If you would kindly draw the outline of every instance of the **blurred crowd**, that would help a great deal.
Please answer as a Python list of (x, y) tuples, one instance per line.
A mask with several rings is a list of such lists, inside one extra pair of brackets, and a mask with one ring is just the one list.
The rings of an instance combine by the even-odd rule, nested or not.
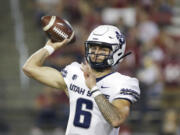
[[(84, 42), (87, 38), (91, 30), (96, 26), (100, 24), (112, 24), (117, 26), (126, 37), (127, 51), (131, 51), (132, 55), (128, 56), (117, 68), (120, 73), (132, 76), (136, 76), (140, 80), (141, 94), (141, 99), (138, 103), (137, 108), (141, 114), (141, 122), (145, 121), (149, 111), (157, 109), (162, 111), (162, 126), (158, 134), (169, 135), (173, 135), (180, 134), (179, 114), (180, 104), (178, 97), (180, 90), (180, 36), (175, 36), (167, 31), (166, 27), (172, 25), (172, 18), (174, 14), (173, 9), (176, 0), (101, 0), (34, 0), (33, 3), (34, 4), (35, 18), (38, 28), (41, 29), (40, 18), (44, 15), (56, 15), (66, 19), (71, 23), (75, 31), (76, 42), (61, 49), (56, 51), (48, 60), (46, 64), (50, 65), (56, 69), (61, 70), (66, 65), (75, 60), (81, 62), (84, 56)], [(45, 40), (46, 36), (42, 32), (42, 40)], [(45, 106), (42, 110), (46, 112), (48, 107)], [(125, 132), (130, 134), (130, 129)], [(65, 113), (67, 116), (67, 107)], [(63, 102), (57, 102), (61, 104)]]

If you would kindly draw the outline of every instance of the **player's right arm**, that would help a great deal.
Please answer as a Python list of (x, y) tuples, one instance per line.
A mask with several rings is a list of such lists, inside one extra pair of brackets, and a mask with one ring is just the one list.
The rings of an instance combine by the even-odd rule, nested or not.
[[(23, 70), (26, 75), (44, 84), (54, 88), (66, 90), (66, 88), (67, 88), (64, 80), (63, 77), (60, 72), (53, 68), (45, 66), (43, 66), (44, 61), (46, 60), (49, 55), (49, 52), (44, 48), (42, 48), (36, 52), (29, 57), (29, 58), (25, 63), (23, 67)], [(56, 50), (58, 48), (59, 48), (68, 43), (68, 40), (64, 40), (63, 42), (53, 43), (49, 40), (46, 44), (50, 45), (52, 47)]]

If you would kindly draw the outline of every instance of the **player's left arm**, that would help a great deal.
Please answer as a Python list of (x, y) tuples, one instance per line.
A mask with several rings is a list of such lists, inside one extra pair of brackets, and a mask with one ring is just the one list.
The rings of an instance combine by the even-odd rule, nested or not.
[(104, 95), (101, 94), (101, 95), (96, 96), (95, 99), (96, 102), (99, 108), (99, 109), (103, 115), (106, 120), (114, 127), (116, 128), (118, 127), (125, 121), (129, 114), (130, 110), (130, 105), (131, 103), (127, 100), (121, 99), (117, 99), (115, 100), (111, 103), (106, 99)]

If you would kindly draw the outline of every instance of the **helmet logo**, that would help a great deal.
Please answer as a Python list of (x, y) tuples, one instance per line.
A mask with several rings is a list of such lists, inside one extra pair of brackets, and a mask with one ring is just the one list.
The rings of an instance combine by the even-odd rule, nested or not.
[(113, 39), (113, 37), (109, 36), (110, 39)]
[(124, 36), (117, 31), (114, 33), (116, 33), (116, 37), (118, 40), (120, 44), (120, 48), (122, 48), (122, 46), (125, 42), (125, 40)]
[(93, 38), (93, 40), (98, 40), (98, 38)]

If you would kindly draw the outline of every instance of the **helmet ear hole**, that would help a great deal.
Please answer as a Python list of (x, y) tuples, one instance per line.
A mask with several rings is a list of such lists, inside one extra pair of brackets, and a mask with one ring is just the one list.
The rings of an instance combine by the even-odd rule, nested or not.
[(119, 53), (118, 56), (119, 56), (123, 53)]

